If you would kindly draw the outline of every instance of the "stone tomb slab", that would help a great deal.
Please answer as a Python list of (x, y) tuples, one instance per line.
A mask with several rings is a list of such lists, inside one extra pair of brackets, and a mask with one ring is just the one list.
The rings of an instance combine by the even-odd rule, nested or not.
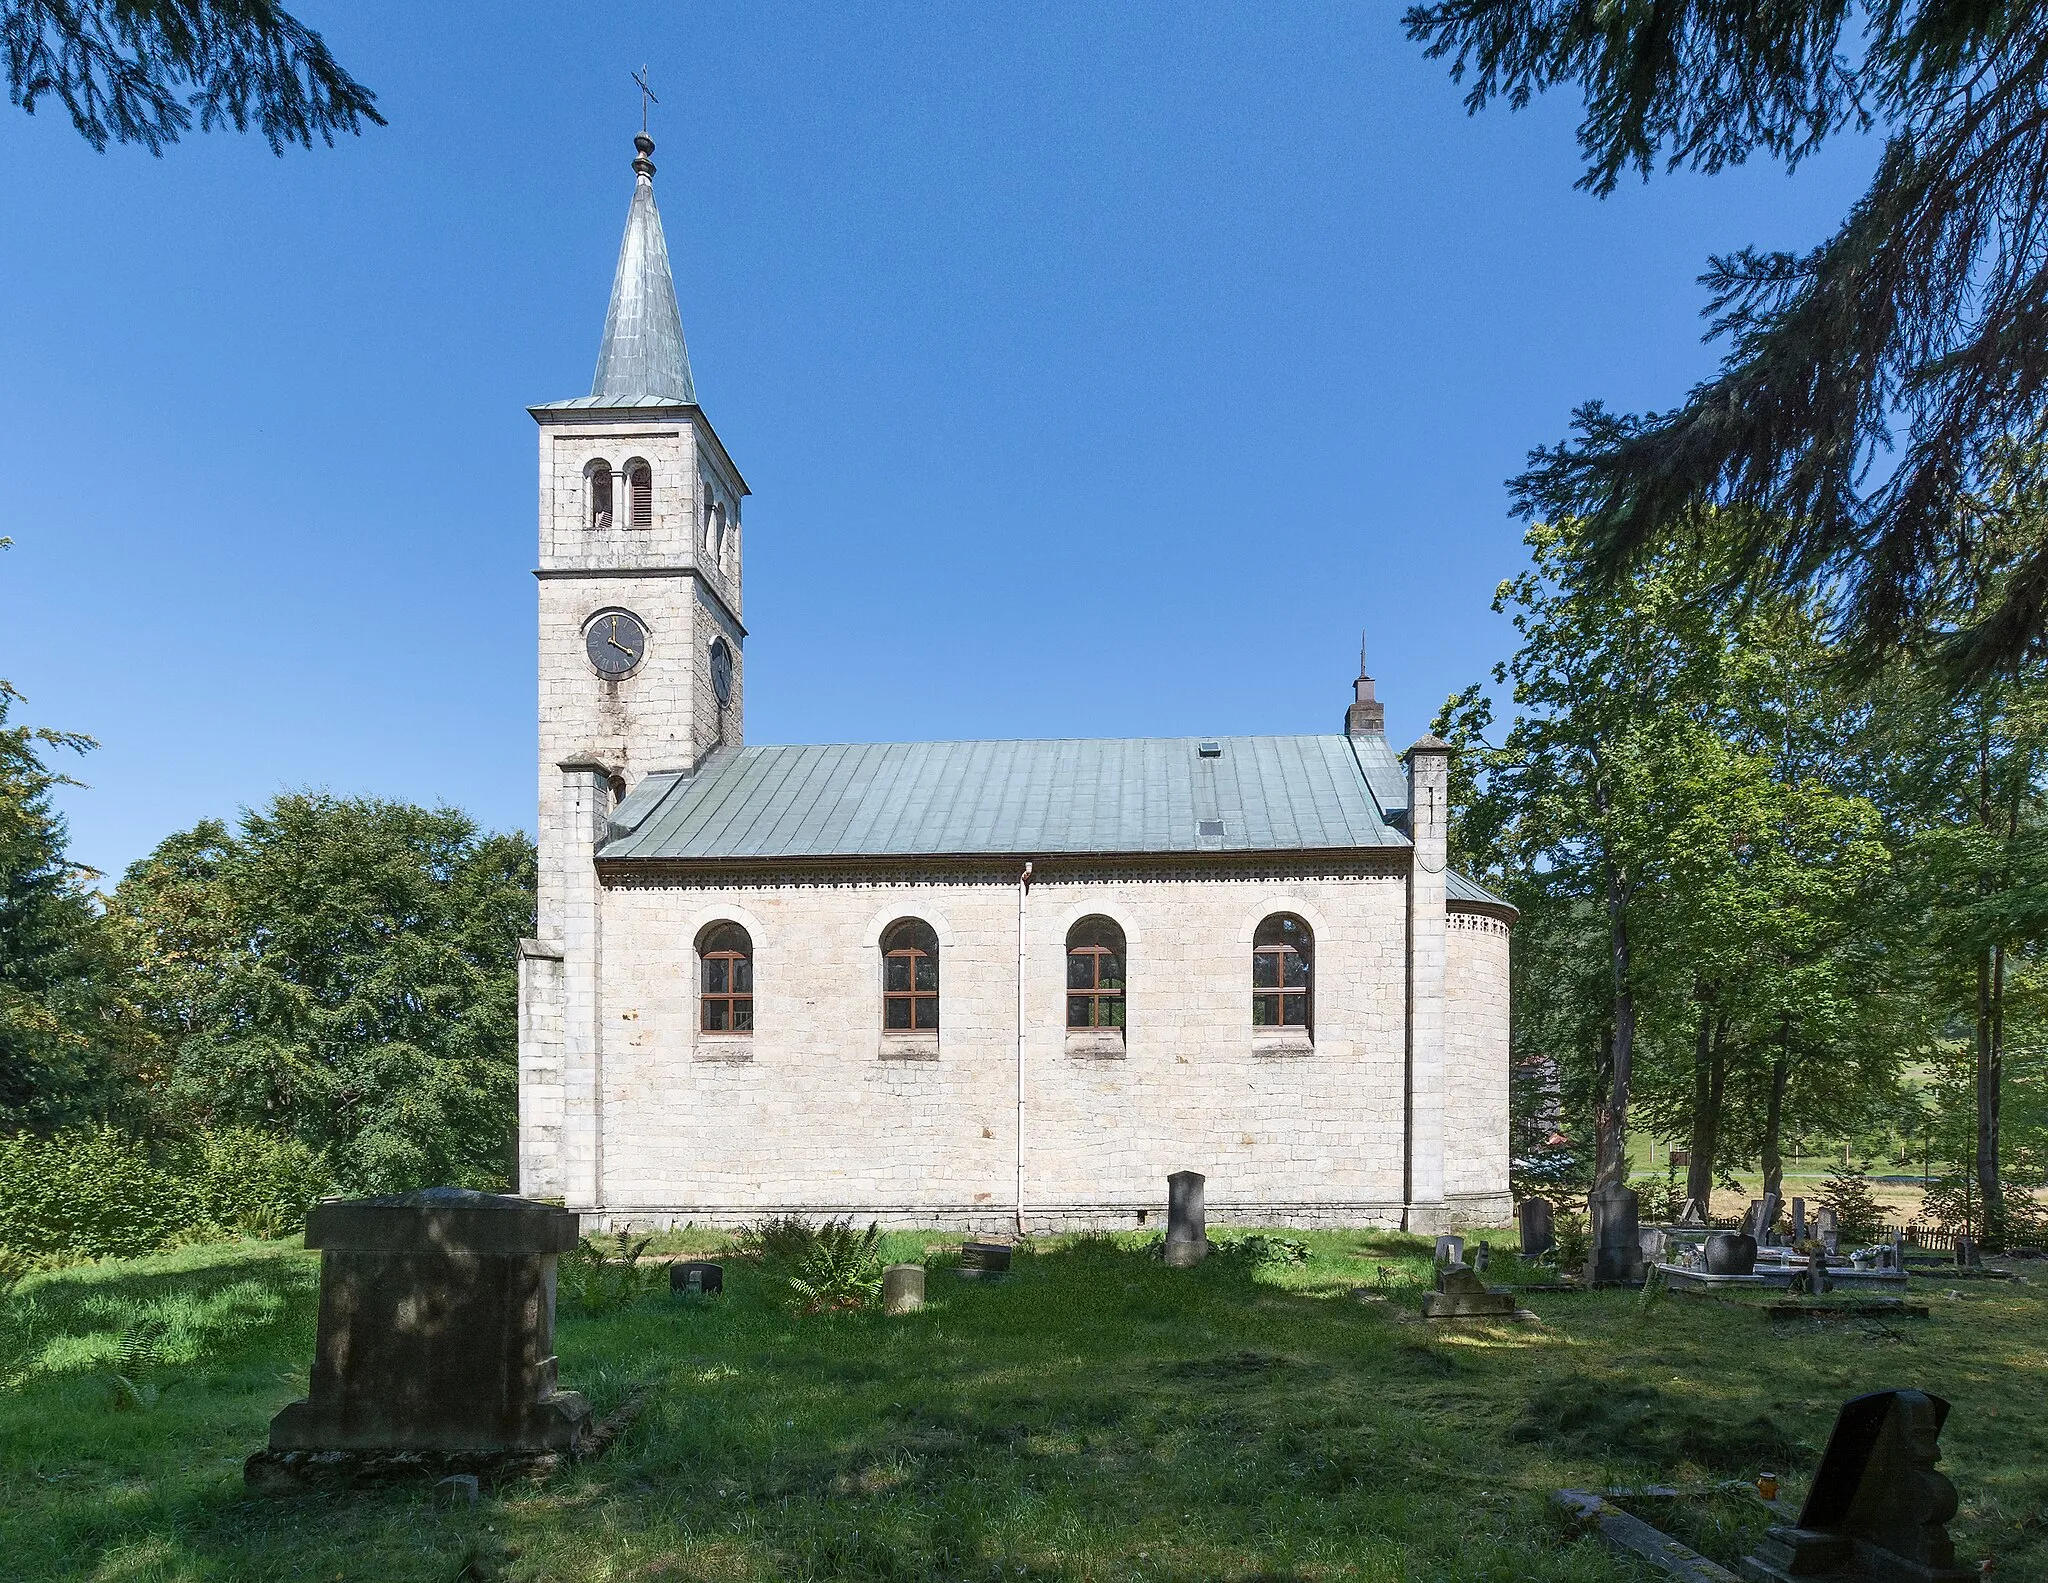
[(576, 1214), (521, 1199), (451, 1188), (438, 1188), (388, 1197), (321, 1203), (309, 1215), (305, 1244), (322, 1252), (316, 1347), (308, 1398), (289, 1404), (271, 1420), (272, 1453), (577, 1453), (589, 1422), (589, 1406), (579, 1394), (557, 1390), (553, 1336), (556, 1260), (580, 1240)]

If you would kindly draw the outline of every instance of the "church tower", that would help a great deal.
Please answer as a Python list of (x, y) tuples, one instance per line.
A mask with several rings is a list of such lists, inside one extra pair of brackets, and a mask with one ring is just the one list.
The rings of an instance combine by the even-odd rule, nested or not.
[(741, 505), (748, 488), (698, 405), (653, 182), (653, 139), (636, 136), (635, 181), (590, 395), (530, 408), (539, 436), (538, 936), (522, 946), (521, 1092), (521, 1190), (588, 1208), (601, 1202), (602, 1166), (594, 1085), (595, 1014), (602, 899), (593, 857), (620, 800), (651, 771), (693, 773), (710, 753), (743, 741)]

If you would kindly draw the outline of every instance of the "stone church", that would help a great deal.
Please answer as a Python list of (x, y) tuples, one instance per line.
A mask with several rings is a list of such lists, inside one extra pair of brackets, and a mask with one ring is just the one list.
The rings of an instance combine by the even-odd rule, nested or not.
[(1170, 1171), (1203, 1171), (1211, 1216), (1237, 1224), (1441, 1227), (1508, 1220), (1509, 934), (1514, 910), (1446, 865), (1446, 745), (1429, 737), (1396, 754), (1369, 676), (1358, 676), (1341, 735), (747, 746), (745, 735), (744, 479), (698, 403), (654, 193), (653, 142), (644, 135), (591, 395), (531, 408), (539, 432), (539, 934), (520, 948), (520, 1190), (576, 1208), (590, 1225), (728, 1224), (781, 1211), (992, 1231), (1158, 1224)]

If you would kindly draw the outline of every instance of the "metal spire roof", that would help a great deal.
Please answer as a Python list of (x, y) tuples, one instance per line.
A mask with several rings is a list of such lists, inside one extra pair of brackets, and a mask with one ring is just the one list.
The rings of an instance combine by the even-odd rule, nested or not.
[(695, 405), (696, 397), (664, 236), (653, 192), (653, 141), (644, 131), (636, 136), (635, 187), (620, 251), (591, 396), (620, 403), (656, 401)]

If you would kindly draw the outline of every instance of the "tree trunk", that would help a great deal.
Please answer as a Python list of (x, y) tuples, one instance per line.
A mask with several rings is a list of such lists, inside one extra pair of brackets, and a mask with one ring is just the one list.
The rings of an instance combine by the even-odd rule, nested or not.
[[(1613, 862), (1605, 861), (1613, 981), (1614, 1013), (1612, 1036), (1612, 1085), (1600, 1121), (1600, 1153), (1596, 1187), (1607, 1188), (1627, 1183), (1627, 1110), (1630, 1097), (1635, 1020), (1630, 971), (1630, 949), (1623, 882)], [(1604, 792), (1599, 799), (1604, 812)]]
[(2002, 1082), (2002, 1062), (2004, 950), (1996, 946), (1979, 958), (1976, 1033), (1976, 1112), (1975, 1174), (1982, 1213), (1984, 1240), (1996, 1247), (2004, 1241), (2004, 1209), (1999, 1171), (2000, 1109)]
[(1694, 1098), (1687, 1178), (1687, 1197), (1697, 1201), (1709, 1215), (1716, 1176), (1719, 1130), (1725, 1089), (1727, 1016), (1712, 1017), (1711, 1008), (1703, 1005), (1695, 1057)]
[(1783, 1174), (1780, 1141), (1783, 1104), (1789, 1080), (1789, 1017), (1781, 1022), (1781, 1037), (1772, 1068), (1762, 1149), (1763, 1174), (1763, 1196), (1782, 1195)]

